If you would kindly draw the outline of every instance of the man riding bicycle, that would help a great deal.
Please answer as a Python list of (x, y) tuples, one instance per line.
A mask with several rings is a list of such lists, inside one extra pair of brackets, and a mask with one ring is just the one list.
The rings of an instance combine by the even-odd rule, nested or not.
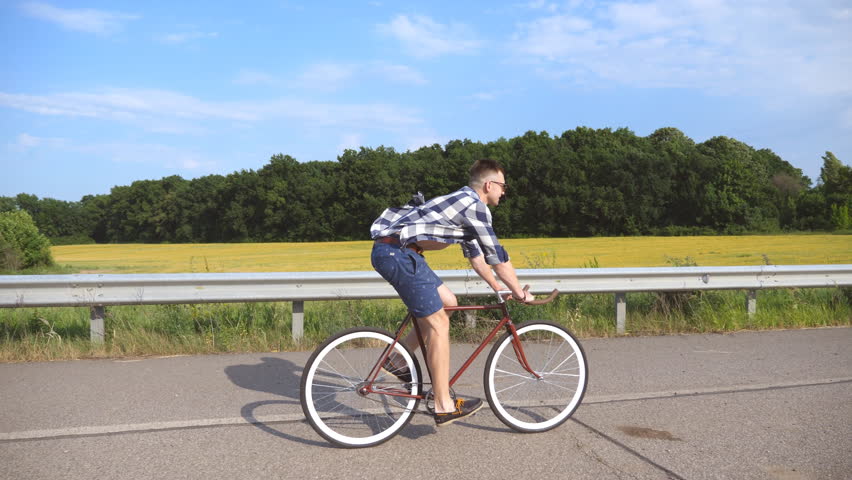
[[(434, 198), (425, 203), (413, 202), (403, 207), (386, 209), (371, 227), (371, 237), (375, 241), (371, 255), (372, 265), (380, 275), (392, 285), (424, 331), (427, 350), (426, 360), (432, 376), (436, 426), (445, 425), (473, 414), (482, 406), (482, 399), (457, 399), (454, 404), (449, 388), (450, 362), (449, 318), (443, 307), (457, 305), (456, 297), (427, 265), (422, 252), (443, 249), (452, 244), (460, 244), (474, 271), (495, 291), (511, 290), (513, 298), (525, 302), (533, 300), (533, 296), (521, 288), (514, 269), (505, 250), (500, 244), (493, 230), (491, 213), (487, 206), (496, 207), (508, 188), (503, 167), (495, 160), (483, 159), (472, 164), (468, 185), (450, 194)], [(410, 372), (394, 369), (394, 357), (389, 357), (383, 367), (404, 381), (410, 381)], [(403, 341), (413, 351), (420, 345), (413, 329)], [(493, 273), (508, 287), (501, 287)]]

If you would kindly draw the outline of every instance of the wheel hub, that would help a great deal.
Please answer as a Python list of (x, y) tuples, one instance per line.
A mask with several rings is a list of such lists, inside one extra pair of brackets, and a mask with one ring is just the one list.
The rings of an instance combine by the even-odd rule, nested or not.
[(363, 397), (365, 397), (370, 393), (367, 386), (367, 382), (362, 382), (354, 387), (355, 390), (357, 394)]

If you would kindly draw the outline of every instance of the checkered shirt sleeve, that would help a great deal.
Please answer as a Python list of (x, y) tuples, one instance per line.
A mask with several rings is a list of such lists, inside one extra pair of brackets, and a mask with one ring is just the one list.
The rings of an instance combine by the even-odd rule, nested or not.
[(394, 228), (398, 221), (416, 208), (407, 204), (406, 206), (400, 207), (392, 207), (385, 210), (374, 222), (371, 227), (370, 231), (372, 239), (385, 236), (398, 235), (398, 229)]
[(427, 240), (445, 243), (459, 243), (466, 258), (477, 257), (484, 254), (486, 263), (493, 265), (509, 261), (508, 256), (498, 240), (492, 226), (491, 212), (470, 187), (465, 187), (451, 194), (435, 198), (418, 207), (408, 206), (386, 209), (371, 227), (371, 238), (398, 235), (403, 245)]

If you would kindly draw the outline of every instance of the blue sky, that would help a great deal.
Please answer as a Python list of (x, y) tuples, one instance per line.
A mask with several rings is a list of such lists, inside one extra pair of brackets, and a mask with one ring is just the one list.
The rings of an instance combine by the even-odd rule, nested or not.
[(108, 193), (113, 186), (172, 175), (188, 178), (262, 167), (272, 154), (286, 153), (301, 161), (333, 160), (347, 148), (389, 146), (401, 151), (463, 138), (484, 142), (545, 130), (554, 136), (578, 126), (628, 128), (643, 137), (664, 126), (674, 126), (699, 143), (718, 134), (736, 138), (756, 148), (770, 148), (816, 181), (825, 151), (832, 151), (847, 165), (852, 159), (852, 1), (717, 0), (661, 1), (454, 1), (402, 2), (357, 0), (334, 2), (258, 1), (238, 2), (93, 0), (38, 2), (0, 1), (0, 195), (30, 194), (75, 201), (87, 194)]

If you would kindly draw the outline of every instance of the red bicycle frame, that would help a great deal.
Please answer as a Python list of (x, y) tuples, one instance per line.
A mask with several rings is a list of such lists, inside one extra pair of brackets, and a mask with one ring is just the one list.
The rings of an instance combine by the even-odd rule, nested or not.
[[(506, 301), (492, 305), (454, 306), (444, 307), (448, 314), (457, 311), (488, 310), (502, 310), (503, 317), (449, 381), (449, 386), (452, 387), (460, 377), (504, 326), (512, 336), (512, 345), (519, 362), (524, 369), (537, 378), (541, 378), (529, 365), (515, 327), (508, 312)], [(427, 348), (420, 328), (413, 315), (409, 312), (408, 314), (395, 334), (394, 341), (384, 350), (377, 363), (371, 371), (367, 383), (359, 389), (363, 394), (375, 393), (401, 397), (425, 399), (426, 394), (413, 395), (403, 390), (395, 388), (381, 387), (374, 388), (374, 383), (384, 363), (402, 337), (409, 324), (413, 323), (424, 358), (426, 357)], [(427, 361), (425, 364), (431, 381), (432, 374)]]

